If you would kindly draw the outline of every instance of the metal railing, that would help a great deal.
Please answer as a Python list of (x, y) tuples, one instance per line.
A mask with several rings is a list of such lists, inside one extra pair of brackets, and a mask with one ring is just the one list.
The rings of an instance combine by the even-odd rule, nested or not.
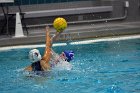
[(26, 5), (39, 4), (43, 4), (52, 3), (56, 3), (67, 2), (80, 1), (93, 1), (91, 0), (15, 0), (15, 3), (13, 4), (14, 6), (19, 4), (20, 5)]

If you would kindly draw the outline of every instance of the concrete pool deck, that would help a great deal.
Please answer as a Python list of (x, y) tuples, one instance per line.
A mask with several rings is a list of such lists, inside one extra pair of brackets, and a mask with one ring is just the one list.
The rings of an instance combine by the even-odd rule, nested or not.
[[(103, 23), (91, 23), (83, 24), (69, 25), (69, 26), (66, 30), (66, 31), (62, 33), (60, 37), (59, 36), (58, 41), (71, 40), (76, 40), (90, 38), (96, 38), (112, 36), (116, 36), (131, 35), (140, 35), (140, 22), (127, 22), (123, 23), (117, 22), (105, 22)], [(0, 47), (7, 46), (21, 45), (34, 44), (45, 43), (45, 30), (44, 32), (45, 27), (41, 28), (38, 28), (38, 30), (30, 30), (30, 28), (29, 27), (29, 32), (28, 36), (23, 37), (19, 38), (15, 38), (12, 36), (1, 35), (0, 38)], [(51, 30), (51, 34), (54, 34), (55, 31), (52, 27)]]

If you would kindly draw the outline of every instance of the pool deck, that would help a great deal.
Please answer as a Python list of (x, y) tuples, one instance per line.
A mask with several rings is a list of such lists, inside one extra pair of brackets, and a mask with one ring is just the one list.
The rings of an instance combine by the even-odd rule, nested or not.
[[(89, 23), (85, 24), (69, 25), (69, 26), (66, 30), (66, 31), (62, 33), (58, 39), (58, 41), (71, 40), (76, 40), (90, 38), (97, 38), (113, 36), (134, 35), (140, 35), (140, 22), (129, 22), (125, 23), (115, 22), (105, 22), (103, 23)], [(0, 47), (7, 46), (22, 45), (33, 44), (44, 43), (45, 41), (45, 30), (44, 32), (45, 26), (42, 30), (40, 29), (32, 31), (29, 30), (29, 32), (28, 37), (26, 34), (25, 37), (15, 38), (14, 36), (2, 35), (0, 37)], [(55, 31), (52, 27), (51, 30), (51, 34), (54, 34)]]

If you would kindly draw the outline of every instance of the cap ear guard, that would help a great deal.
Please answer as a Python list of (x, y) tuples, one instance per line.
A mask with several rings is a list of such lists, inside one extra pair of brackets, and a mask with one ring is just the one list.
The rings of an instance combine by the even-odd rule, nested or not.
[(32, 49), (29, 53), (29, 58), (31, 61), (32, 62), (36, 62), (41, 60), (41, 56), (39, 50), (35, 49)]
[(74, 52), (72, 51), (64, 51), (66, 58), (66, 59), (69, 63), (72, 59), (73, 61), (74, 56)]

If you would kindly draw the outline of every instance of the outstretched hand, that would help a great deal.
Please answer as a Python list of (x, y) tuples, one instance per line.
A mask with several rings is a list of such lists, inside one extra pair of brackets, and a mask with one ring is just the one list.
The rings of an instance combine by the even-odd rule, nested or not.
[[(61, 36), (60, 35), (63, 31), (58, 32), (57, 30), (53, 36), (52, 36), (50, 41), (52, 45), (52, 43), (55, 41), (57, 41), (55, 40), (59, 37), (57, 36)], [(47, 25), (45, 29), (46, 29), (46, 37), (50, 36), (50, 27)]]

